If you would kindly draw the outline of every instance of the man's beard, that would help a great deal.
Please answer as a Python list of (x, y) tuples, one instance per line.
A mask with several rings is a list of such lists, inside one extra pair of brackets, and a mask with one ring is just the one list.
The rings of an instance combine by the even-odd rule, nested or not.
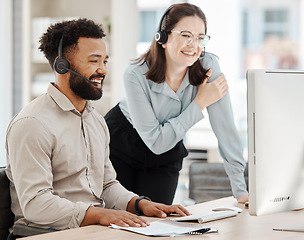
[[(69, 84), (71, 89), (75, 94), (83, 99), (90, 100), (97, 100), (101, 98), (103, 93), (102, 90), (103, 79), (101, 83), (101, 88), (98, 88), (86, 80), (72, 73), (71, 72), (69, 80)], [(96, 74), (90, 76), (89, 80), (91, 80), (94, 78), (103, 78), (106, 76), (102, 74)], [(77, 70), (74, 70), (71, 65), (71, 70), (77, 72)]]

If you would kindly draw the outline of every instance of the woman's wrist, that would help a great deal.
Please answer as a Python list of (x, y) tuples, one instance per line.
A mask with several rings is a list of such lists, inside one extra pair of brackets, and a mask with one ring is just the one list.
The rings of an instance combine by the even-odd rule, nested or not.
[(198, 98), (199, 97), (195, 97), (194, 100), (194, 101), (198, 106), (201, 110), (202, 111), (208, 106), (204, 106), (206, 105), (202, 103)]

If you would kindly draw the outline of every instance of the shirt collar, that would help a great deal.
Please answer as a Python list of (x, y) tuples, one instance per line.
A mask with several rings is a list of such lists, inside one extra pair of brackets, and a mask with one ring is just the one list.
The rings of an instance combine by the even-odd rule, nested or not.
[(189, 70), (188, 68), (185, 76), (178, 90), (178, 92), (182, 91), (183, 90), (190, 84), (189, 79)]
[[(165, 82), (161, 83), (156, 83), (152, 81), (151, 82), (151, 90), (155, 92), (164, 94), (174, 98), (170, 93), (171, 92), (175, 93), (172, 90)], [(178, 93), (182, 91), (190, 84), (189, 81), (189, 69), (188, 69), (184, 78), (177, 92)]]
[[(78, 111), (68, 98), (58, 89), (54, 86), (54, 83), (50, 83), (47, 90), (47, 93), (54, 101), (63, 111), (75, 111), (79, 113)], [(92, 111), (93, 111), (94, 107), (92, 106), (91, 101), (87, 101), (85, 108), (82, 115), (84, 115), (87, 111), (88, 113)]]

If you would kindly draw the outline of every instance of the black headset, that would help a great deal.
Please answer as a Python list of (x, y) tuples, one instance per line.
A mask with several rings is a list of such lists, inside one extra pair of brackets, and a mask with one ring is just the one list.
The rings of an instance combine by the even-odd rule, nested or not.
[(98, 85), (94, 82), (85, 77), (80, 74), (69, 68), (70, 67), (70, 63), (66, 59), (62, 57), (62, 52), (63, 38), (63, 34), (62, 36), (59, 43), (58, 50), (58, 59), (56, 60), (55, 61), (53, 65), (54, 70), (59, 74), (64, 74), (68, 72), (70, 72), (86, 80), (90, 83), (95, 86), (97, 86)]
[(58, 59), (56, 59), (53, 65), (54, 70), (59, 74), (63, 74), (67, 73), (70, 65), (68, 61), (64, 58), (62, 56), (62, 50), (63, 40), (63, 36), (62, 36), (59, 43), (58, 50)]
[(175, 5), (174, 3), (172, 6), (168, 8), (162, 17), (159, 25), (158, 31), (156, 32), (154, 37), (157, 43), (160, 44), (164, 44), (166, 43), (168, 39), (168, 35), (167, 31), (161, 29), (162, 27), (163, 22), (165, 18), (174, 7)]

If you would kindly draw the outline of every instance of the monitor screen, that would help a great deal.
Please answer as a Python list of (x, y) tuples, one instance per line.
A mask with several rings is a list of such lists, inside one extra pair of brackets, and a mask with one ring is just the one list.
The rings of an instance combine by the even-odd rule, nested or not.
[(304, 208), (304, 71), (266, 70), (249, 70), (247, 73), (247, 110), (248, 132), (248, 153), (249, 175), (249, 211), (251, 215), (261, 215), (278, 212)]

